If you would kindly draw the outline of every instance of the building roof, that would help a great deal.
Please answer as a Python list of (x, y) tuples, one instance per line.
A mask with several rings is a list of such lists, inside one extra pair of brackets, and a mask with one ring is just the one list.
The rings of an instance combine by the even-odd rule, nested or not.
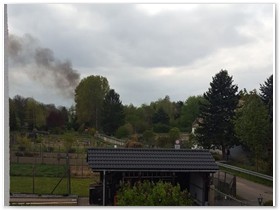
[(211, 154), (208, 150), (197, 150), (175, 149), (158, 149), (136, 148), (88, 148), (87, 160), (89, 165), (93, 171), (162, 171), (185, 172), (216, 172), (219, 168)]

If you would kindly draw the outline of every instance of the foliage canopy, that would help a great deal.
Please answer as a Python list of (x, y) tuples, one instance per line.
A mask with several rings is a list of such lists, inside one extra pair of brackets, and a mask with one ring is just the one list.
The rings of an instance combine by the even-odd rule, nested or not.
[(94, 126), (98, 130), (99, 126), (101, 120), (101, 116), (103, 101), (107, 92), (109, 91), (109, 84), (106, 78), (101, 76), (95, 76), (91, 75), (81, 80), (81, 81), (75, 90), (75, 95), (76, 109), (77, 119), (79, 123), (86, 123), (86, 125), (91, 127)]

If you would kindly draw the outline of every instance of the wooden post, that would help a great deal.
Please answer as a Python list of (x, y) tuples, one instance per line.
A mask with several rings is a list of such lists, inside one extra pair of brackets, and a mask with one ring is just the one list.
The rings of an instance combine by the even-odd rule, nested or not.
[(210, 206), (214, 206), (215, 204), (215, 188), (214, 184), (212, 184), (209, 186), (208, 199), (208, 205)]

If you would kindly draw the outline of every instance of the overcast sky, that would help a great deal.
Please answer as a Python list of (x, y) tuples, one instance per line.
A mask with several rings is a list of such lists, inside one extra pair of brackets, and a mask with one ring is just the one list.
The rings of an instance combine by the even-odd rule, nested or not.
[(151, 5), (127, 4), (8, 4), (8, 26), (10, 39), (9, 58), (9, 97), (20, 95), (26, 97), (32, 97), (36, 100), (46, 104), (63, 105), (69, 107), (74, 103), (73, 91), (80, 80), (90, 75), (100, 75), (106, 77), (109, 82), (110, 88), (118, 93), (123, 104), (132, 104), (138, 106), (155, 101), (168, 95), (172, 101), (185, 101), (189, 96), (200, 95), (207, 91), (214, 76), (222, 69), (226, 69), (241, 91), (244, 87), (249, 91), (260, 87), (273, 72), (274, 35), (275, 23), (273, 12), (273, 4), (172, 4), (165, 5), (161, 4)]

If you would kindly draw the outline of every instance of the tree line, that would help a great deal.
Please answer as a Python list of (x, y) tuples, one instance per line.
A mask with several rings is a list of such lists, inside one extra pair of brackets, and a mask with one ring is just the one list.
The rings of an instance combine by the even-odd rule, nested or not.
[(152, 102), (148, 105), (144, 104), (139, 107), (134, 106), (133, 104), (123, 105), (120, 99), (120, 95), (115, 90), (110, 88), (109, 84), (106, 78), (99, 76), (90, 76), (83, 79), (77, 87), (75, 91), (75, 105), (68, 108), (64, 106), (57, 107), (53, 104), (44, 104), (37, 101), (33, 98), (25, 98), (19, 95), (9, 99), (10, 127), (10, 131), (22, 130), (31, 131), (34, 129), (54, 132), (61, 132), (69, 130), (73, 130), (77, 131), (89, 128), (93, 128), (100, 132), (110, 135), (115, 135), (120, 137), (124, 137), (133, 134), (143, 133), (147, 130), (151, 130), (157, 133), (167, 133), (172, 128), (176, 127), (185, 132), (190, 132), (192, 124), (198, 115), (199, 111), (199, 101), (204, 99), (202, 96), (191, 96), (185, 102), (181, 101), (174, 102), (170, 100), (169, 95)]
[[(9, 100), (10, 126), (11, 131), (24, 130), (28, 131), (36, 129), (48, 131), (54, 133), (62, 133), (69, 130), (84, 132), (90, 129), (102, 133), (120, 138), (127, 138), (136, 142), (141, 138), (141, 143), (149, 145), (156, 143), (160, 147), (170, 147), (174, 145), (174, 139), (179, 138), (178, 133), (183, 132), (191, 133), (194, 121), (199, 125), (191, 137), (197, 144), (207, 148), (220, 148), (225, 156), (226, 149), (240, 144), (252, 153), (257, 162), (261, 160), (271, 161), (273, 142), (273, 74), (257, 90), (238, 90), (238, 86), (233, 83), (233, 77), (229, 75), (227, 70), (222, 70), (213, 77), (208, 90), (202, 95), (188, 97), (185, 101), (171, 101), (169, 95), (147, 104), (143, 104), (139, 107), (132, 105), (123, 105), (120, 99), (120, 95), (113, 89), (111, 89), (108, 80), (104, 77), (91, 75), (81, 80), (75, 90), (75, 105), (69, 108), (61, 106), (57, 107), (52, 104), (43, 104), (32, 98), (25, 98), (18, 95)], [(157, 133), (165, 133), (170, 135), (155, 138)]]

